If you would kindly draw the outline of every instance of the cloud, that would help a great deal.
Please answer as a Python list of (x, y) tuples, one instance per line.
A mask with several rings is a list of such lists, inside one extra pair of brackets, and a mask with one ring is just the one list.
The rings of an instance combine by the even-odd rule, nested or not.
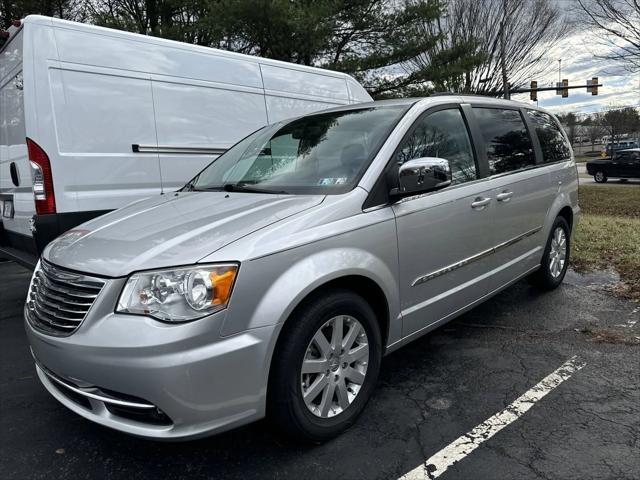
[[(640, 74), (633, 75), (619, 66), (594, 56), (604, 54), (612, 48), (593, 40), (593, 34), (586, 30), (582, 30), (571, 35), (557, 46), (549, 50), (548, 55), (547, 75), (537, 79), (539, 87), (548, 86), (554, 86), (558, 79), (558, 59), (562, 59), (561, 65), (562, 71), (561, 78), (567, 78), (570, 85), (585, 84), (587, 79), (597, 76), (603, 85), (599, 90), (599, 95), (593, 96), (585, 90), (569, 90), (569, 98), (564, 98), (555, 95), (555, 91), (543, 92), (538, 92), (538, 105), (556, 113), (561, 112), (590, 113), (614, 106), (640, 106)], [(516, 100), (529, 101), (529, 94), (521, 94), (512, 96)]]

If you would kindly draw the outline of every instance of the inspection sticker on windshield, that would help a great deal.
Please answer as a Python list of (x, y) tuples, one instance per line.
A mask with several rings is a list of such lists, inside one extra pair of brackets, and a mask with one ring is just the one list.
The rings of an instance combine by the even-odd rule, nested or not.
[(344, 184), (348, 181), (346, 177), (330, 177), (328, 178), (323, 178), (319, 180), (318, 185), (326, 186), (331, 185), (339, 185)]

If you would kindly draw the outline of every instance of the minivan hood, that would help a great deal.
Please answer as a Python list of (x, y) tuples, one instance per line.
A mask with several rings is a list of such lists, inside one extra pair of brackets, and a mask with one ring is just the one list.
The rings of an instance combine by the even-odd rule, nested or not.
[(132, 204), (86, 223), (64, 234), (49, 244), (43, 253), (44, 259), (54, 264), (82, 272), (114, 277), (125, 276), (135, 271), (196, 263), (204, 257), (246, 235), (320, 204), (325, 196), (304, 196), (263, 194), (236, 192), (192, 192), (158, 196)]

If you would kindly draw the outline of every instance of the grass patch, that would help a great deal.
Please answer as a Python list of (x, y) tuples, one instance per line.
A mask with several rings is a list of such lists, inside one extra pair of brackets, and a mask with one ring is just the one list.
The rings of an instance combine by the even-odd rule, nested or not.
[(590, 214), (636, 218), (640, 218), (640, 189), (635, 185), (624, 186), (618, 185), (583, 185), (579, 187), (579, 202), (582, 214)]
[(618, 272), (626, 286), (616, 291), (623, 296), (640, 300), (640, 188), (632, 188), (597, 186), (580, 186), (580, 204), (582, 213), (573, 238), (572, 260), (573, 266), (578, 270), (603, 269), (614, 267)]

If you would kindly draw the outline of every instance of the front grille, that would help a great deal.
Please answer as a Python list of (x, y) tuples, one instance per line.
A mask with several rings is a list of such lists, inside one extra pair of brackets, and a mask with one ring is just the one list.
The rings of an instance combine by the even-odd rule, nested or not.
[(44, 333), (59, 336), (71, 335), (81, 324), (105, 283), (102, 279), (72, 272), (51, 265), (42, 260), (39, 267), (34, 273), (28, 295), (26, 307), (28, 320), (33, 327)]

